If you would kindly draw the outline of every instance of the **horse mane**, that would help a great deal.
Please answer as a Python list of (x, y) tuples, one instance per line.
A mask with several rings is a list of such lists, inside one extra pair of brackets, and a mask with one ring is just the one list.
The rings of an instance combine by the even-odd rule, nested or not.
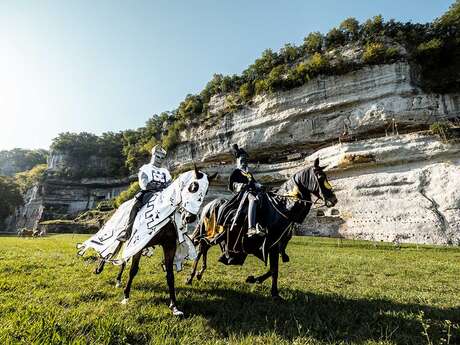
[[(312, 173), (311, 174), (312, 167), (310, 166), (302, 169), (296, 172), (278, 188), (279, 191), (286, 191), (290, 189), (294, 186), (298, 187), (301, 193), (310, 190), (311, 184), (316, 182), (311, 179)], [(305, 195), (302, 197), (306, 197)]]

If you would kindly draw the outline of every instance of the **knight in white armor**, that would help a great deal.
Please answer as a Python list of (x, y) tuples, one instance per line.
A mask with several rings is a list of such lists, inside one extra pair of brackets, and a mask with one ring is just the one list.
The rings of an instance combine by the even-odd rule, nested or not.
[(153, 195), (167, 187), (171, 182), (171, 176), (169, 170), (161, 167), (167, 153), (161, 146), (157, 145), (152, 149), (152, 154), (151, 161), (140, 168), (138, 175), (139, 184), (141, 189), (135, 196), (136, 200), (131, 210), (128, 223), (126, 229), (120, 233), (117, 239), (120, 241), (127, 241), (130, 237), (136, 216), (139, 211), (150, 199)]

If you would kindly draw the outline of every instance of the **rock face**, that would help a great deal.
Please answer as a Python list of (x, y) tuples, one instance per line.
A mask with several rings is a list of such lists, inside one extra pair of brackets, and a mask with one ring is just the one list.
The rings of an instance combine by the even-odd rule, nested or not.
[(250, 153), (257, 178), (267, 184), (275, 187), (318, 155), (329, 164), (329, 173), (336, 187), (339, 203), (335, 209), (315, 209), (297, 231), (303, 234), (415, 243), (460, 244), (459, 212), (460, 200), (459, 143), (443, 144), (438, 138), (425, 134), (431, 123), (448, 119), (458, 119), (460, 115), (460, 94), (425, 94), (417, 86), (417, 72), (407, 63), (400, 63), (370, 67), (342, 76), (319, 78), (300, 88), (270, 96), (259, 96), (247, 107), (223, 116), (226, 101), (224, 97), (215, 97), (210, 105), (210, 118), (204, 123), (181, 132), (182, 141), (170, 155), (169, 166), (184, 169), (194, 162), (210, 171), (218, 171), (221, 179), (211, 188), (208, 199), (218, 196), (228, 196), (225, 184), (233, 165), (229, 147), (236, 142)]
[(16, 214), (8, 222), (7, 229), (11, 231), (24, 227), (33, 229), (37, 229), (40, 222), (55, 219), (68, 219), (73, 217), (81, 212), (95, 207), (98, 202), (110, 199), (116, 196), (128, 187), (130, 182), (129, 179), (115, 179), (101, 178), (74, 180), (69, 180), (64, 178), (48, 177), (41, 183), (35, 186), (28, 191), (25, 197), (25, 205), (16, 210)]
[(341, 76), (334, 76), (316, 79), (302, 87), (270, 96), (258, 96), (250, 106), (225, 116), (220, 115), (225, 105), (224, 98), (215, 97), (210, 104), (210, 119), (200, 126), (190, 128), (181, 134), (182, 143), (177, 147), (171, 158), (171, 163), (181, 164), (185, 162), (198, 161), (210, 162), (230, 161), (229, 148), (231, 144), (237, 143), (246, 148), (252, 153), (255, 161), (264, 162), (283, 162), (291, 154), (299, 154), (305, 157), (319, 148), (338, 141), (339, 137), (344, 134), (352, 135), (356, 138), (366, 138), (395, 132), (402, 133), (428, 128), (430, 123), (458, 115), (460, 111), (460, 94), (439, 95), (435, 94), (425, 94), (416, 86), (417, 80), (416, 74), (407, 63), (400, 62), (395, 64), (369, 67)]
[(460, 244), (460, 143), (443, 144), (438, 138), (421, 134), (409, 134), (336, 145), (318, 151), (315, 155), (323, 158), (323, 163), (328, 163), (329, 175), (335, 187), (339, 202), (334, 209), (322, 209), (312, 213), (301, 227), (301, 232), (313, 235), (318, 234), (380, 241), (440, 244)]

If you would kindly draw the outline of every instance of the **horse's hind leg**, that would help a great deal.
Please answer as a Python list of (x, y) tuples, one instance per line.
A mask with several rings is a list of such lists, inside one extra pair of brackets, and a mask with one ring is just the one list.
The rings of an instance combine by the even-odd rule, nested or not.
[(139, 264), (141, 256), (141, 253), (138, 253), (132, 258), (129, 276), (126, 286), (124, 290), (124, 298), (121, 303), (124, 304), (128, 303), (132, 282), (139, 269)]
[(191, 285), (193, 281), (194, 276), (195, 276), (198, 264), (202, 254), (201, 247), (201, 245), (200, 244), (198, 252), (197, 257), (194, 261), (192, 268), (192, 270), (186, 282), (187, 285)]
[(272, 273), (270, 268), (266, 273), (260, 276), (256, 277), (252, 276), (248, 276), (246, 279), (246, 282), (251, 284), (256, 283), (262, 283), (267, 279), (272, 276)]
[(283, 299), (279, 296), (278, 287), (278, 280), (279, 258), (279, 253), (278, 248), (274, 249), (269, 252), (270, 268), (272, 280), (271, 294), (273, 298), (280, 300), (282, 300)]
[(124, 271), (126, 264), (124, 261), (120, 267), (120, 269), (116, 279), (116, 286), (117, 288), (121, 287), (122, 281), (122, 275)]

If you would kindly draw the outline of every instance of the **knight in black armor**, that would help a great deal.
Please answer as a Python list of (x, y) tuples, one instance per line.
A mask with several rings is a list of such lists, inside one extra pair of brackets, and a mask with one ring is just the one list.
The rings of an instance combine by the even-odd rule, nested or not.
[(138, 179), (141, 190), (134, 196), (136, 200), (131, 210), (128, 223), (126, 229), (122, 232), (120, 234), (117, 239), (122, 242), (127, 241), (130, 237), (136, 216), (139, 211), (149, 200), (153, 195), (167, 187), (171, 182), (171, 175), (167, 169), (161, 167), (163, 161), (166, 155), (166, 151), (161, 146), (157, 145), (152, 150), (152, 154), (151, 161), (140, 168), (138, 175)]
[(256, 221), (257, 204), (259, 200), (258, 195), (262, 190), (262, 185), (256, 181), (253, 175), (249, 170), (248, 165), (248, 153), (243, 149), (239, 148), (237, 144), (233, 144), (233, 148), (234, 152), (233, 152), (237, 162), (237, 168), (230, 174), (228, 189), (234, 193), (246, 192), (248, 199), (248, 230), (247, 235), (248, 237), (257, 236), (264, 236), (265, 234), (261, 227)]

